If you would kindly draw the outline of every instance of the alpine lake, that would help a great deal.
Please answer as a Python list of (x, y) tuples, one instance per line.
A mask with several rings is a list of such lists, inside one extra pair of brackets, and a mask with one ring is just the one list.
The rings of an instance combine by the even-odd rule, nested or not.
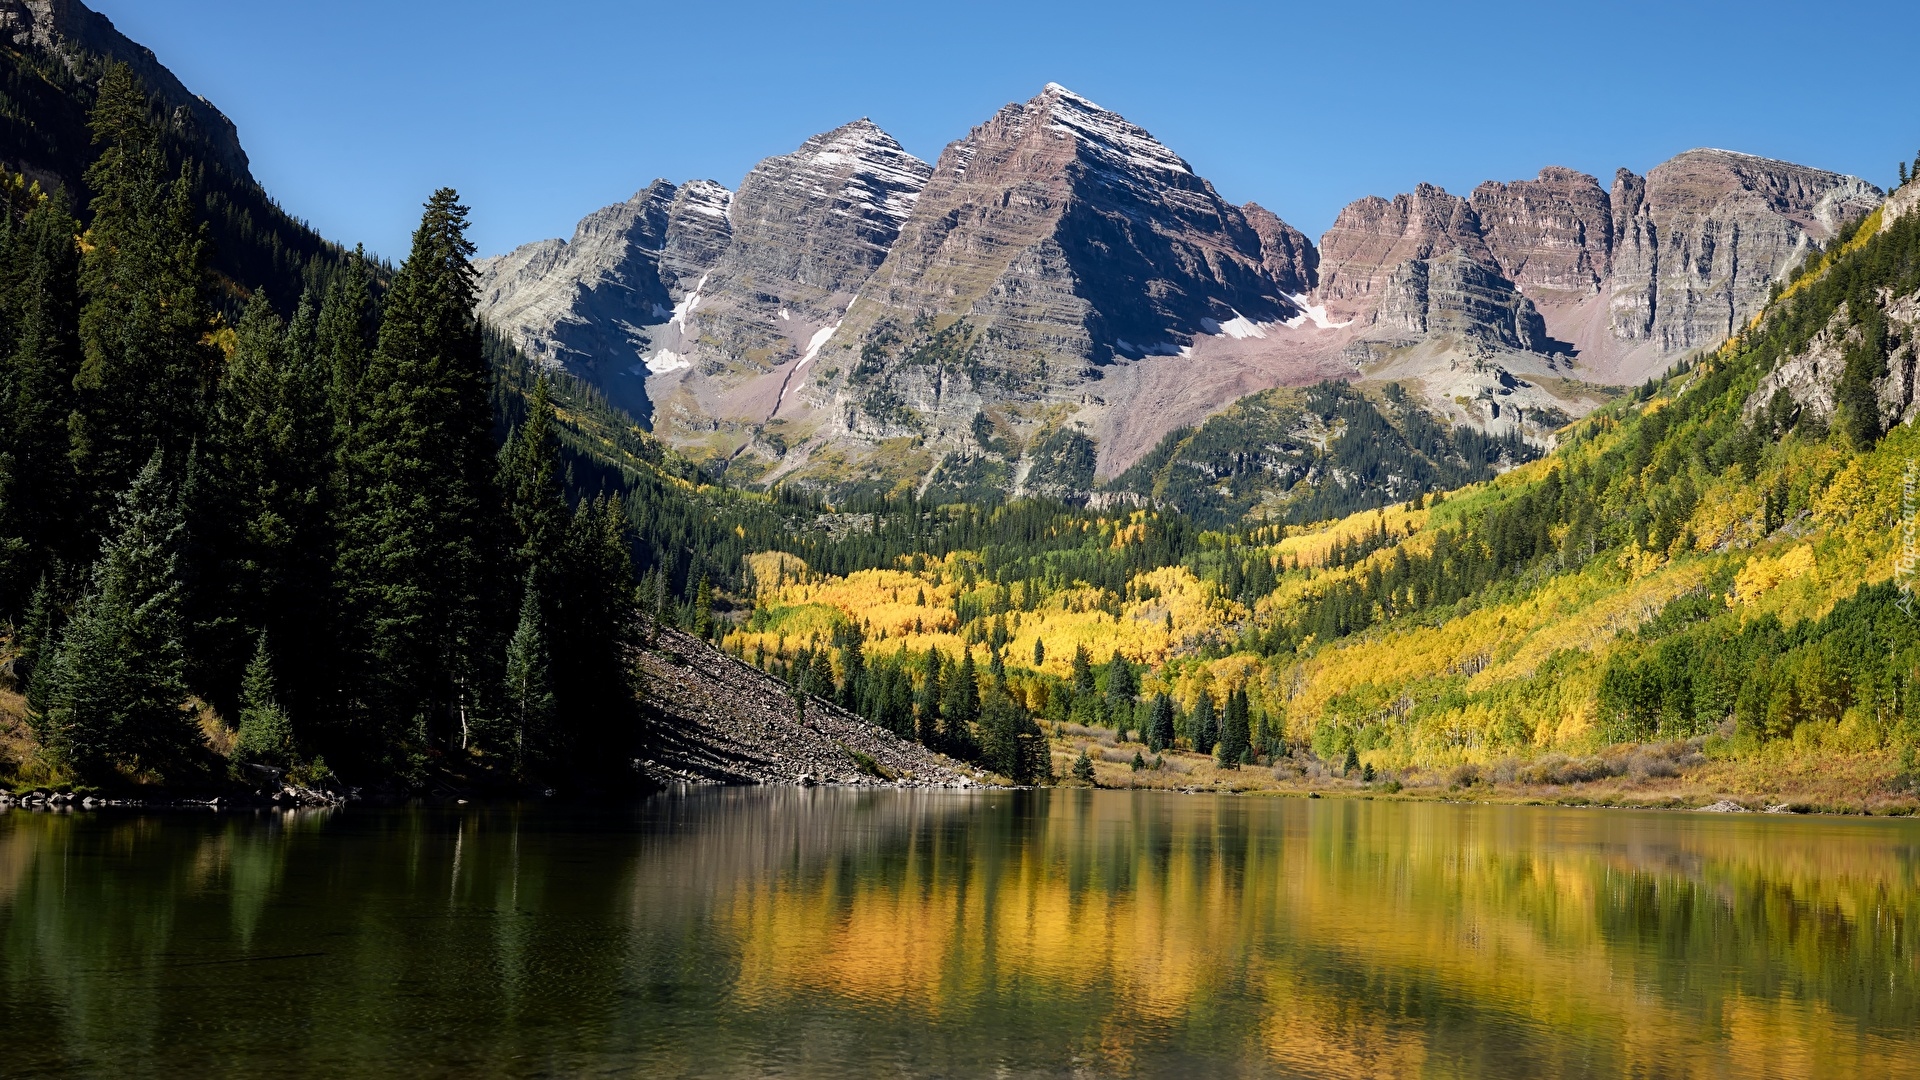
[(317, 811), (0, 813), (0, 1076), (205, 1077), (1268, 1077), (1920, 1077), (1920, 822), (1076, 790), (977, 792), (748, 788), (683, 790), (620, 808), (512, 806)]

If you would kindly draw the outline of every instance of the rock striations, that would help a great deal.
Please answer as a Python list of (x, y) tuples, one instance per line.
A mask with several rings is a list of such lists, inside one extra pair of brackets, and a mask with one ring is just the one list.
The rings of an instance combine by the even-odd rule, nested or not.
[(659, 179), (625, 203), (603, 209), (583, 220), (570, 241), (540, 241), (480, 263), (481, 312), (534, 358), (568, 368), (600, 384), (613, 400), (675, 435), (715, 430), (723, 420), (765, 422), (775, 405), (740, 393), (745, 383), (805, 354), (814, 337), (837, 322), (858, 287), (885, 257), (931, 171), (871, 122), (863, 119), (810, 139), (794, 153), (760, 162), (735, 193), (708, 179), (677, 186)]
[(482, 264), (483, 312), (532, 355), (588, 376), (673, 443), (745, 483), (793, 478), (832, 488), (1084, 495), (1137, 460), (1171, 430), (1200, 423), (1244, 395), (1330, 377), (1401, 382), (1447, 421), (1547, 442), (1553, 429), (1604, 399), (1596, 384), (1636, 383), (1693, 350), (1717, 344), (1754, 314), (1783, 272), (1881, 199), (1878, 190), (1856, 178), (1719, 150), (1690, 150), (1640, 176), (1622, 169), (1609, 188), (1577, 171), (1547, 167), (1534, 180), (1483, 183), (1465, 198), (1424, 183), (1397, 197), (1352, 202), (1317, 245), (1260, 205), (1232, 206), (1180, 156), (1125, 119), (1054, 83), (952, 142), (930, 168), (866, 119), (840, 127), (755, 167), (734, 193), (710, 181), (653, 186), (582, 221), (572, 240), (537, 242)]
[(1420, 384), (1436, 407), (1453, 419), (1497, 431), (1521, 430), (1536, 436), (1594, 404), (1585, 384), (1631, 384), (1658, 373), (1689, 351), (1715, 346), (1760, 310), (1773, 283), (1795, 263), (1880, 202), (1880, 191), (1856, 178), (1720, 150), (1692, 150), (1641, 176), (1622, 169), (1608, 192), (1592, 177), (1562, 168), (1545, 168), (1535, 180), (1482, 184), (1464, 199), (1426, 184), (1391, 201), (1372, 197), (1349, 205), (1323, 239), (1318, 297), (1331, 313), (1355, 323), (1355, 340), (1347, 351), (1366, 375)]

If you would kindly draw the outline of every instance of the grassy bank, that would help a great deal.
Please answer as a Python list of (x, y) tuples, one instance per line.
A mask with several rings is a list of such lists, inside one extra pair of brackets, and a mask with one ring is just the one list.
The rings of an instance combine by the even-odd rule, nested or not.
[(1136, 741), (1121, 742), (1112, 730), (1062, 725), (1050, 731), (1055, 775), (1071, 785), (1076, 762), (1084, 751), (1094, 770), (1093, 784), (1102, 788), (1668, 809), (1735, 808), (1745, 811), (1903, 816), (1920, 813), (1920, 791), (1895, 752), (1829, 753), (1808, 757), (1779, 752), (1741, 753), (1710, 739), (1614, 746), (1602, 755), (1580, 757), (1552, 754), (1443, 769), (1345, 770), (1340, 762), (1322, 762), (1305, 749), (1277, 760), (1224, 769), (1213, 757), (1181, 750), (1152, 751)]

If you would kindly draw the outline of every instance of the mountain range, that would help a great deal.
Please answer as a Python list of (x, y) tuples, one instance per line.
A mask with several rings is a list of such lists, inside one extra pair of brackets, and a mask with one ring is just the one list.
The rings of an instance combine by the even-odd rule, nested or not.
[[(1462, 197), (1433, 186), (1352, 202), (1317, 243), (1259, 204), (1233, 205), (1152, 134), (1063, 87), (1050, 84), (1031, 100), (1008, 105), (925, 164), (869, 120), (856, 120), (758, 164), (733, 191), (712, 180), (654, 181), (629, 200), (586, 216), (567, 240), (542, 240), (480, 263), (481, 313), (534, 361), (583, 377), (682, 454), (739, 484), (798, 481), (840, 495), (871, 491), (1170, 500), (1187, 510), (1323, 506), (1291, 488), (1339, 473), (1342, 454), (1394, 465), (1364, 486), (1376, 501), (1400, 498), (1444, 474), (1457, 482), (1491, 474), (1551, 445), (1562, 424), (1744, 326), (1784, 275), (1883, 197), (1859, 178), (1721, 150), (1689, 150), (1639, 175), (1622, 168), (1609, 183), (1555, 166), (1528, 180), (1483, 183)], [(217, 269), (236, 298), (258, 285), (284, 310), (341, 251), (278, 208), (254, 180), (233, 123), (104, 18), (73, 0), (0, 0), (0, 89), (17, 107), (0, 112), (0, 165), (85, 201), (90, 90), (107, 60), (130, 63), (164, 111), (171, 155), (199, 164)], [(1346, 421), (1293, 398), (1230, 412), (1243, 398), (1332, 379), (1355, 385), (1336, 410), (1373, 419)], [(1489, 436), (1441, 448), (1427, 424)], [(1414, 463), (1399, 447), (1409, 439), (1442, 455)]]
[(1055, 83), (1027, 102), (1009, 104), (926, 165), (868, 120), (855, 121), (757, 165), (733, 192), (712, 181), (654, 182), (629, 201), (587, 216), (569, 240), (543, 240), (481, 263), (482, 312), (534, 358), (589, 378), (678, 449), (741, 482), (798, 480), (840, 491), (948, 488), (1085, 497), (1118, 477), (1167, 438), (1253, 393), (1333, 379), (1404, 388), (1436, 421), (1549, 446), (1558, 427), (1695, 351), (1718, 345), (1761, 309), (1776, 281), (1884, 196), (1859, 178), (1722, 150), (1689, 150), (1639, 175), (1622, 168), (1606, 187), (1590, 175), (1551, 166), (1531, 180), (1483, 183), (1463, 198), (1426, 183), (1390, 199), (1370, 195), (1348, 205), (1317, 244), (1263, 206), (1229, 204), (1189, 163), (1136, 125)]

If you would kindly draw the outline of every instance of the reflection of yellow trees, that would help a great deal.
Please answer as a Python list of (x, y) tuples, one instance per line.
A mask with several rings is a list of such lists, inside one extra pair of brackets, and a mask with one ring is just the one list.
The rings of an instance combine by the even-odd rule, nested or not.
[(1196, 1038), (1221, 1050), (1259, 1046), (1279, 1066), (1330, 1076), (1404, 1075), (1450, 1061), (1478, 1069), (1523, 1063), (1542, 1074), (1724, 1075), (1731, 1060), (1753, 1075), (1920, 1075), (1909, 1024), (1920, 1004), (1920, 973), (1908, 936), (1920, 915), (1920, 883), (1898, 856), (1912, 853), (1913, 833), (1863, 824), (1698, 819), (1529, 809), (1094, 796), (1057, 798), (1029, 832), (971, 836), (966, 843), (919, 837), (884, 874), (792, 872), (738, 882), (718, 904), (742, 951), (740, 993), (764, 1007), (798, 995), (829, 995), (905, 1022), (995, 1010), (1008, 994), (1057, 1010), (1064, 1030), (1086, 1033), (1113, 1068), (1153, 1037)]

